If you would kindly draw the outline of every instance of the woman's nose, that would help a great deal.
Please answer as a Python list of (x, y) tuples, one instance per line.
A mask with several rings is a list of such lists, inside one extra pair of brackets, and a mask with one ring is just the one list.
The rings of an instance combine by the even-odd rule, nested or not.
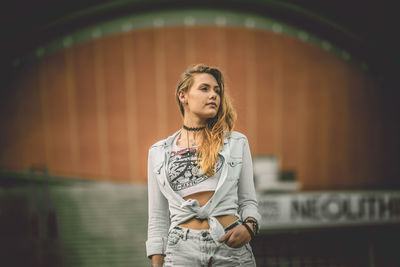
[(212, 99), (216, 99), (217, 95), (218, 94), (214, 91), (212, 91), (210, 95), (211, 100)]

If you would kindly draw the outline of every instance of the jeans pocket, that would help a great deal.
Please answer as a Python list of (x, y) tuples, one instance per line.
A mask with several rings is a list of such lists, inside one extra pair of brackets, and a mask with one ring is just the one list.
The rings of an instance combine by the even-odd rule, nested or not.
[(249, 243), (248, 243), (244, 245), (245, 249), (245, 253), (243, 255), (240, 259), (240, 264), (241, 266), (252, 267), (256, 267), (256, 263), (255, 258), (252, 251), (251, 247)]
[(222, 246), (227, 249), (233, 251), (238, 252), (244, 249), (244, 245), (240, 247), (235, 248), (233, 247), (228, 246), (225, 242), (221, 244), (223, 245)]
[(170, 247), (170, 248), (175, 247), (177, 246), (182, 239), (183, 238), (183, 234), (178, 231), (177, 231), (174, 230), (169, 233), (167, 241), (167, 248)]

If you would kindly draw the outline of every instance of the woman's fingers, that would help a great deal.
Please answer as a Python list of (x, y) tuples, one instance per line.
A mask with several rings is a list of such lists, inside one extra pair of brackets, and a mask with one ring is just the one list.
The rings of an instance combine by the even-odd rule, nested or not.
[[(251, 240), (251, 236), (249, 234), (247, 230), (244, 226), (238, 226), (231, 230), (232, 232), (229, 236), (226, 242), (225, 242), (228, 246), (233, 247), (240, 247), (247, 243)], [(227, 235), (229, 232), (226, 234)]]
[(231, 237), (232, 231), (232, 230), (228, 231), (227, 233), (223, 235), (219, 241), (220, 242), (225, 242), (228, 238), (229, 240), (230, 235)]
[(251, 240), (251, 237), (247, 230), (244, 226), (240, 225), (232, 229), (222, 236), (219, 242), (223, 242), (230, 247), (235, 248), (240, 247), (247, 243)]

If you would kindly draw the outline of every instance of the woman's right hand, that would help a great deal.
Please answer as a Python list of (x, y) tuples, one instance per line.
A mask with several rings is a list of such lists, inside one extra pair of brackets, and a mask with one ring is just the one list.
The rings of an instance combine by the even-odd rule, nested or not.
[(240, 225), (230, 230), (225, 234), (223, 235), (219, 241), (220, 242), (225, 242), (226, 245), (233, 248), (238, 248), (251, 241), (251, 236), (245, 227), (246, 226)]

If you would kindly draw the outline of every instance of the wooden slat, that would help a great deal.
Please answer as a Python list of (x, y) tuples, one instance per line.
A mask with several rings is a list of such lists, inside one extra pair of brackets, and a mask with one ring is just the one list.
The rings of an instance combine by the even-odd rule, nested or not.
[(127, 145), (128, 141), (127, 117), (126, 96), (124, 69), (124, 52), (123, 48), (122, 35), (118, 34), (105, 38), (102, 52), (104, 59), (104, 81), (105, 85), (104, 92), (106, 124), (107, 140), (108, 149), (107, 147), (110, 174), (111, 180), (129, 182), (129, 149)]
[(227, 36), (226, 40), (227, 48), (226, 46), (227, 55), (232, 55), (227, 57), (227, 66), (226, 70), (229, 81), (229, 87), (234, 104), (238, 114), (238, 121), (236, 125), (237, 130), (247, 134), (246, 125), (246, 79), (245, 75), (246, 71), (246, 53), (245, 49), (246, 39), (246, 34), (243, 30), (236, 28), (227, 28), (226, 32)]
[(193, 46), (189, 49), (194, 53), (193, 63), (201, 63), (213, 66), (217, 64), (217, 56), (216, 52), (217, 42), (217, 34), (214, 27), (196, 27), (191, 29), (192, 32), (190, 36), (193, 36), (193, 44), (189, 43), (187, 44)]
[(323, 52), (318, 50), (314, 50), (312, 51), (313, 64), (310, 63), (309, 70), (312, 75), (309, 86), (308, 102), (307, 119), (308, 134), (306, 143), (308, 148), (307, 153), (307, 159), (310, 170), (309, 175), (300, 180), (305, 188), (308, 186), (313, 187), (317, 187), (324, 183), (324, 168), (326, 168), (325, 157), (327, 152), (327, 134), (326, 121), (325, 121), (328, 111), (327, 106), (328, 96), (324, 86), (323, 70), (321, 70)]
[(49, 68), (47, 60), (42, 59), (42, 60), (38, 62), (39, 74), (39, 82), (40, 90), (39, 88), (40, 98), (40, 106), (41, 110), (40, 110), (42, 118), (43, 124), (43, 129), (42, 129), (44, 137), (46, 167), (50, 168), (52, 165), (52, 160), (51, 149), (52, 145), (51, 134), (51, 128), (49, 116), (49, 92), (47, 78), (47, 72)]
[(256, 35), (255, 48), (257, 57), (256, 66), (257, 73), (256, 80), (257, 93), (256, 104), (259, 107), (256, 114), (257, 128), (257, 142), (258, 146), (254, 152), (257, 155), (276, 155), (276, 139), (274, 121), (276, 116), (275, 103), (274, 99), (276, 92), (274, 85), (275, 75), (273, 75), (276, 68), (274, 59), (277, 55), (274, 53), (273, 36), (270, 34), (261, 33)]
[(134, 33), (133, 37), (134, 47), (134, 55), (135, 59), (134, 66), (136, 73), (135, 86), (136, 96), (139, 101), (137, 103), (137, 112), (138, 118), (136, 127), (138, 127), (138, 139), (140, 140), (139, 153), (139, 163), (140, 169), (138, 174), (142, 182), (146, 182), (147, 172), (147, 156), (149, 147), (158, 140), (165, 137), (159, 136), (158, 129), (158, 115), (156, 104), (156, 84), (154, 79), (155, 63), (155, 52), (154, 34), (152, 30), (142, 30)]
[[(281, 44), (282, 49), (280, 50), (282, 63), (281, 62), (282, 73), (287, 73), (281, 79), (280, 88), (279, 90), (282, 96), (281, 111), (282, 120), (280, 124), (281, 126), (280, 140), (283, 158), (281, 164), (282, 169), (286, 171), (293, 171), (297, 172), (300, 158), (300, 151), (301, 133), (305, 130), (304, 123), (305, 117), (304, 110), (301, 110), (304, 93), (303, 88), (301, 85), (301, 79), (307, 79), (307, 73), (304, 69), (304, 64), (305, 63), (304, 55), (299, 53), (296, 49), (300, 46), (298, 42), (292, 38), (286, 37)], [(297, 62), (304, 62), (301, 65)]]
[(64, 53), (66, 68), (65, 72), (66, 78), (66, 88), (68, 108), (68, 112), (69, 136), (71, 144), (71, 160), (72, 165), (69, 171), (76, 175), (80, 175), (80, 157), (79, 148), (78, 127), (77, 123), (79, 114), (77, 112), (76, 86), (74, 71), (74, 48), (67, 48)]
[(129, 153), (128, 157), (129, 173), (129, 179), (132, 183), (140, 179), (137, 174), (139, 170), (138, 158), (139, 158), (138, 148), (140, 143), (137, 135), (138, 131), (137, 122), (137, 103), (139, 100), (134, 96), (136, 95), (135, 90), (136, 70), (135, 72), (134, 63), (135, 59), (133, 55), (133, 46), (135, 45), (132, 40), (132, 33), (131, 32), (123, 34), (124, 74), (124, 78), (126, 93), (126, 99), (125, 101), (127, 109), (127, 122), (126, 120), (127, 128), (127, 141)]
[(165, 31), (164, 38), (164, 51), (168, 51), (165, 55), (165, 63), (167, 67), (165, 70), (166, 94), (166, 98), (165, 100), (168, 107), (169, 116), (167, 117), (168, 123), (167, 125), (168, 129), (168, 135), (170, 135), (181, 127), (182, 127), (182, 120), (178, 105), (175, 99), (175, 95), (177, 83), (180, 76), (186, 69), (188, 67), (187, 63), (186, 54), (182, 52), (186, 50), (185, 36), (180, 28), (168, 28), (163, 30)]
[(331, 153), (330, 162), (328, 169), (330, 183), (338, 186), (349, 183), (345, 181), (349, 178), (349, 173), (350, 169), (349, 160), (351, 149), (349, 145), (350, 137), (349, 129), (350, 119), (350, 111), (349, 102), (347, 97), (350, 89), (348, 85), (348, 71), (342, 61), (336, 60), (335, 58), (331, 58), (327, 63), (332, 74), (329, 78), (328, 83), (330, 92), (332, 107), (331, 115), (333, 116), (329, 119), (332, 121), (330, 129), (331, 133), (331, 140), (328, 145), (330, 153)]
[(77, 115), (78, 114), (77, 122), (79, 145), (80, 169), (82, 177), (101, 177), (103, 174), (101, 168), (99, 138), (99, 127), (97, 119), (97, 113), (95, 80), (94, 53), (93, 42), (89, 42), (80, 45), (74, 48), (74, 74), (76, 83), (75, 87), (76, 91)]
[(245, 71), (243, 74), (245, 77), (246, 83), (245, 88), (246, 92), (246, 96), (244, 104), (246, 105), (246, 116), (244, 117), (246, 125), (247, 133), (247, 138), (252, 141), (251, 144), (253, 148), (253, 153), (259, 153), (258, 148), (258, 141), (256, 137), (257, 129), (257, 120), (256, 115), (258, 111), (257, 108), (258, 108), (256, 100), (257, 99), (257, 95), (256, 80), (258, 75), (259, 75), (256, 69), (256, 61), (257, 57), (255, 49), (255, 39), (256, 31), (250, 30), (245, 33), (246, 42), (245, 51)]
[(68, 174), (73, 168), (70, 132), (70, 123), (68, 99), (66, 75), (66, 65), (64, 51), (60, 51), (49, 56), (45, 59), (44, 70), (46, 75), (45, 78), (46, 104), (46, 114), (48, 126), (49, 150), (50, 161), (49, 168), (50, 172), (60, 173), (64, 173)]
[(24, 107), (25, 141), (25, 146), (28, 168), (33, 165), (38, 166), (42, 166), (46, 164), (45, 149), (45, 141), (43, 131), (43, 119), (40, 112), (41, 106), (41, 98), (39, 93), (40, 89), (39, 84), (39, 70), (36, 64), (32, 66), (28, 66), (25, 70), (25, 74), (23, 86), (24, 91), (23, 98), (22, 97)]
[(156, 104), (157, 113), (158, 121), (158, 136), (168, 136), (168, 119), (169, 115), (168, 108), (166, 100), (168, 95), (166, 83), (166, 67), (167, 69), (166, 60), (166, 56), (168, 49), (165, 45), (165, 35), (164, 31), (160, 30), (154, 30), (154, 38), (155, 42), (154, 49), (155, 69), (154, 75), (156, 91), (156, 99), (154, 99)]

